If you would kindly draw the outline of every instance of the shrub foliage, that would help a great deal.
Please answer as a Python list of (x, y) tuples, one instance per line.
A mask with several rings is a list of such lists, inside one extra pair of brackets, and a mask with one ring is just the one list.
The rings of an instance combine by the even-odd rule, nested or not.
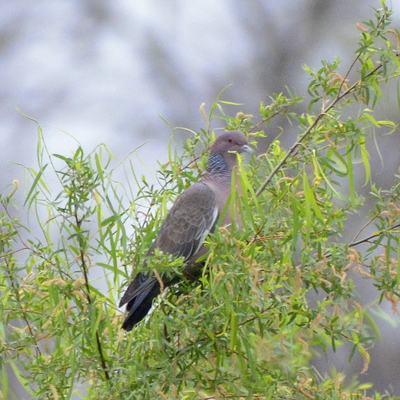
[[(49, 153), (40, 126), (38, 130), (37, 167), (25, 167), (30, 181), (22, 209), (29, 217), (26, 223), (15, 217), (17, 181), (1, 195), (0, 243), (1, 339), (2, 396), (15, 399), (7, 379), (13, 374), (25, 387), (30, 397), (40, 399), (366, 399), (366, 392), (376, 400), (393, 396), (375, 393), (368, 384), (344, 383), (343, 373), (320, 374), (309, 364), (314, 354), (350, 344), (350, 361), (356, 353), (364, 359), (363, 373), (370, 364), (369, 350), (378, 333), (355, 288), (354, 277), (360, 275), (373, 283), (382, 299), (388, 299), (395, 308), (399, 298), (398, 262), (400, 249), (400, 183), (381, 191), (371, 172), (369, 149), (379, 141), (379, 135), (396, 132), (394, 123), (375, 119), (374, 108), (387, 82), (392, 86), (400, 71), (398, 55), (399, 35), (390, 25), (390, 11), (383, 1), (372, 20), (360, 24), (360, 45), (348, 71), (342, 74), (340, 60), (323, 62), (319, 70), (303, 67), (310, 77), (307, 101), (290, 93), (273, 95), (268, 104), (261, 103), (258, 117), (239, 112), (234, 118), (223, 113), (224, 102), (215, 102), (205, 120), (208, 127), (214, 118), (224, 118), (227, 128), (245, 131), (255, 146), (272, 120), (289, 119), (299, 133), (288, 150), (276, 139), (253, 159), (240, 161), (237, 176), (243, 192), (232, 191), (231, 201), (243, 222), (243, 227), (221, 228), (207, 239), (210, 248), (201, 280), (194, 283), (183, 280), (155, 303), (155, 311), (129, 334), (119, 329), (123, 315), (116, 305), (130, 278), (143, 266), (143, 257), (174, 198), (204, 171), (206, 151), (214, 137), (209, 128), (190, 135), (181, 153), (170, 150), (168, 163), (160, 164), (156, 184), (148, 183), (145, 177), (137, 176), (132, 159), (117, 166), (105, 144), (86, 154), (79, 144), (71, 156)], [(365, 202), (359, 192), (361, 184), (369, 187), (374, 206), (352, 242), (342, 240), (349, 214), (356, 213)], [(180, 261), (149, 262), (150, 269), (174, 268), (179, 275)], [(115, 177), (123, 167), (131, 183), (121, 183)], [(307, 112), (297, 113), (298, 105), (308, 102)], [(374, 234), (365, 234), (369, 226), (374, 226)]]

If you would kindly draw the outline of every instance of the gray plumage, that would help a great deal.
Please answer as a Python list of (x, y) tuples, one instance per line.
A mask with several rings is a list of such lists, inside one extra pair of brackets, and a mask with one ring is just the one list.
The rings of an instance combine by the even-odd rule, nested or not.
[[(207, 249), (203, 243), (205, 238), (214, 230), (220, 215), (224, 209), (231, 191), (231, 178), (232, 170), (236, 163), (236, 153), (251, 152), (247, 139), (240, 131), (229, 131), (221, 134), (210, 149), (207, 172), (200, 180), (192, 185), (180, 195), (166, 217), (156, 238), (148, 251), (146, 256), (151, 256), (157, 248), (163, 252), (168, 253), (176, 257), (183, 257), (186, 266), (185, 271), (189, 271), (197, 259), (206, 253)], [(131, 283), (120, 301), (120, 307), (127, 303), (127, 315), (121, 328), (129, 331), (146, 316), (152, 304), (154, 298), (160, 294), (161, 289), (159, 279), (152, 273), (139, 272)], [(172, 281), (161, 275), (163, 286), (168, 286)], [(224, 219), (224, 224), (229, 223), (229, 212)]]

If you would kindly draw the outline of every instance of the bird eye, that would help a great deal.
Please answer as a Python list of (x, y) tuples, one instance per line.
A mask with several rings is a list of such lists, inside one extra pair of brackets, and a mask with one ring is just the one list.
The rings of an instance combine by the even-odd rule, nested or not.
[(231, 139), (229, 139), (228, 142), (231, 143), (234, 141)]

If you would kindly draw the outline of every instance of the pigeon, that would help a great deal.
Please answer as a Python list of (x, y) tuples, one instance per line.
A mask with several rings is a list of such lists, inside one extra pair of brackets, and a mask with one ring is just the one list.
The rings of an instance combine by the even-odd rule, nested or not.
[[(183, 258), (186, 271), (188, 275), (198, 259), (209, 251), (204, 244), (205, 238), (214, 231), (220, 216), (223, 212), (231, 192), (232, 171), (237, 161), (237, 153), (246, 152), (252, 154), (252, 151), (244, 134), (238, 131), (226, 131), (217, 137), (210, 150), (207, 171), (203, 177), (184, 191), (177, 199), (163, 222), (156, 238), (147, 253), (147, 257), (153, 255), (156, 249), (168, 254), (175, 258)], [(156, 275), (152, 272), (139, 272), (128, 287), (120, 302), (119, 308), (126, 304), (127, 315), (121, 327), (128, 332), (147, 315), (155, 298), (159, 295), (164, 288), (175, 282), (171, 277), (167, 277), (166, 274)], [(226, 211), (222, 224), (227, 225), (230, 221), (230, 213)]]

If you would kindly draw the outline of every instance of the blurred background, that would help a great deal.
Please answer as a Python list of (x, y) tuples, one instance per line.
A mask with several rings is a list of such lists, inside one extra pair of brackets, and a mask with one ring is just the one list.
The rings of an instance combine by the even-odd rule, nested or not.
[[(340, 72), (344, 73), (353, 61), (360, 32), (356, 27), (357, 23), (373, 18), (373, 8), (379, 8), (379, 0), (282, 0), (278, 1), (254, 0), (245, 2), (241, 0), (152, 0), (140, 1), (116, 0), (17, 0), (0, 3), (0, 120), (1, 170), (0, 191), (8, 193), (13, 179), (24, 181), (24, 170), (18, 163), (36, 167), (37, 125), (22, 114), (33, 118), (41, 124), (50, 153), (69, 156), (76, 147), (75, 137), (88, 152), (103, 141), (120, 162), (140, 144), (148, 143), (137, 151), (144, 163), (138, 162), (137, 173), (154, 180), (158, 161), (166, 161), (167, 147), (172, 131), (164, 119), (172, 125), (197, 131), (206, 126), (198, 108), (205, 102), (207, 111), (223, 89), (222, 100), (241, 103), (240, 107), (230, 109), (232, 115), (241, 110), (257, 116), (260, 100), (268, 103), (270, 95), (284, 91), (286, 86), (299, 95), (307, 96), (308, 77), (302, 68), (303, 63), (318, 69), (321, 59), (331, 61), (336, 57), (343, 59)], [(384, 301), (381, 307), (389, 318), (376, 318), (382, 337), (371, 351), (371, 367), (359, 380), (374, 383), (374, 389), (400, 395), (400, 337), (397, 317), (391, 310), (391, 305)], [(371, 151), (375, 179), (384, 189), (391, 186), (400, 163), (400, 141), (398, 133), (378, 138), (384, 161), (384, 166), (375, 151)], [(351, 375), (360, 373), (363, 367), (361, 358), (348, 363), (349, 348), (315, 359), (315, 367), (322, 373), (333, 368)], [(377, 104), (377, 118), (400, 122), (395, 81), (385, 87), (384, 99)], [(298, 132), (282, 118), (270, 126), (267, 139), (258, 146), (261, 152), (278, 133), (281, 126), (286, 133), (280, 138), (284, 147), (292, 145)], [(366, 304), (377, 298), (374, 289), (360, 281), (360, 290)], [(400, 3), (392, 0), (394, 24), (399, 29)], [(349, 224), (348, 238), (352, 238), (359, 228), (356, 224)], [(16, 386), (17, 398), (26, 399), (23, 388)], [(215, 122), (211, 128), (221, 127), (221, 122)], [(181, 131), (179, 138), (190, 134)]]

